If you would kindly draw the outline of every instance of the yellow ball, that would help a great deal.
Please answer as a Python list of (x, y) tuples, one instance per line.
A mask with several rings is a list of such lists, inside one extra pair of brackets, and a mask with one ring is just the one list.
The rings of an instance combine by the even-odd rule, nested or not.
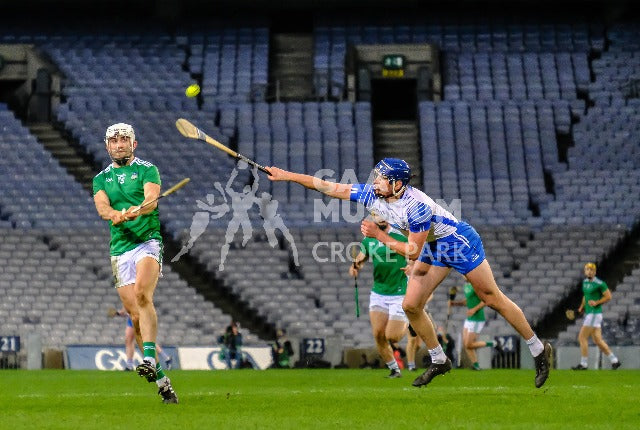
[(198, 84), (193, 84), (189, 86), (188, 86), (185, 91), (185, 95), (188, 97), (196, 97), (200, 92), (200, 88)]

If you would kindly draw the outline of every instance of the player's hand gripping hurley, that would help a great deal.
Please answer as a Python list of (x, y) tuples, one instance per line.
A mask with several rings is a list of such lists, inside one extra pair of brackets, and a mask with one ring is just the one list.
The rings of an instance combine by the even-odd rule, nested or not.
[(201, 140), (210, 144), (234, 158), (238, 160), (241, 160), (258, 169), (268, 174), (271, 174), (265, 167), (229, 148), (206, 134), (190, 122), (188, 120), (180, 118), (176, 122), (176, 127), (182, 135), (188, 138)]

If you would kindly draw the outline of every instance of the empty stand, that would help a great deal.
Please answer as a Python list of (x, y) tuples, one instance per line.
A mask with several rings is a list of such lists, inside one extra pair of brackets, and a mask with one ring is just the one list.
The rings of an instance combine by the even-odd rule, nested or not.
[[(429, 17), (382, 24), (364, 19), (347, 23), (320, 17), (314, 28), (315, 92), (320, 102), (266, 103), (270, 28), (263, 22), (223, 26), (216, 30), (195, 23), (170, 35), (157, 28), (146, 34), (94, 30), (52, 31), (46, 37), (9, 26), (0, 41), (36, 43), (64, 73), (63, 102), (55, 109), (55, 121), (103, 168), (110, 162), (103, 141), (105, 127), (118, 121), (133, 123), (140, 146), (135, 154), (158, 165), (165, 187), (188, 175), (193, 182), (160, 204), (161, 220), (172, 238), (184, 244), (188, 242), (195, 213), (210, 214), (207, 227), (189, 253), (261, 318), (296, 335), (338, 336), (345, 346), (372, 346), (367, 309), (372, 276), (366, 269), (359, 280), (361, 319), (354, 316), (353, 281), (347, 274), (349, 259), (344, 246), (361, 239), (358, 227), (344, 216), (351, 204), (327, 209), (330, 202), (296, 184), (270, 183), (200, 142), (184, 140), (174, 128), (175, 118), (186, 117), (215, 138), (261, 163), (313, 174), (317, 172), (344, 182), (365, 182), (375, 162), (370, 103), (340, 102), (345, 82), (344, 56), (350, 44), (436, 43), (443, 53), (444, 101), (419, 103), (419, 118), (424, 190), (478, 227), (498, 283), (534, 324), (543, 320), (580, 280), (583, 261), (601, 261), (638, 222), (640, 185), (640, 159), (636, 140), (640, 102), (625, 92), (625, 84), (633, 78), (638, 61), (637, 27), (616, 25), (606, 30), (596, 22), (462, 23), (451, 17), (440, 20)], [(0, 103), (0, 168), (8, 185), (0, 188), (0, 286), (5, 299), (0, 308), (0, 321), (5, 329), (20, 334), (41, 331), (47, 345), (120, 342), (123, 323), (103, 318), (105, 306), (117, 303), (107, 258), (107, 225), (96, 216), (91, 196), (44, 149), (5, 105)], [(161, 343), (181, 345), (212, 345), (231, 318), (208, 302), (166, 265), (157, 291)], [(637, 343), (638, 303), (635, 272), (620, 285), (605, 325), (606, 340)], [(260, 209), (273, 200), (286, 230), (278, 232), (275, 246), (269, 243)], [(438, 288), (430, 308), (437, 322), (445, 321), (447, 289), (463, 280), (454, 273)], [(488, 334), (507, 334), (513, 331), (494, 311), (488, 311)], [(228, 228), (241, 219), (251, 222), (250, 241), (242, 246), (243, 230)], [(202, 85), (201, 97), (184, 98), (184, 88), (196, 78)], [(560, 336), (560, 341), (575, 342), (579, 322)], [(242, 189), (255, 183), (258, 192), (242, 201)], [(454, 314), (450, 327), (461, 329), (463, 312)], [(230, 246), (224, 257), (225, 271), (219, 271), (224, 243)]]

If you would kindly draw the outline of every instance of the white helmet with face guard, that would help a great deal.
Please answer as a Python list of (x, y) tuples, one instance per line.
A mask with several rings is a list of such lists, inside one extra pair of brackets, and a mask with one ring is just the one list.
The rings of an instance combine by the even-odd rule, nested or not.
[[(133, 128), (131, 125), (124, 123), (117, 123), (108, 127), (105, 134), (105, 143), (109, 154), (113, 162), (114, 162), (120, 166), (126, 165), (133, 155), (135, 138), (135, 133)], [(109, 147), (109, 140), (119, 136), (129, 137), (130, 149), (128, 153), (115, 154), (115, 149)]]

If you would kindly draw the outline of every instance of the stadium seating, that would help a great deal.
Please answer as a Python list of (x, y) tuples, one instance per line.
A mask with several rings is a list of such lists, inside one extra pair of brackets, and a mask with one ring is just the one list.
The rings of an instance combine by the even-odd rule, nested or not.
[[(223, 26), (217, 31), (194, 24), (170, 34), (156, 28), (143, 35), (127, 29), (32, 30), (8, 25), (0, 41), (34, 43), (64, 72), (63, 101), (55, 110), (55, 119), (102, 167), (110, 163), (102, 142), (106, 126), (120, 121), (134, 124), (140, 145), (136, 155), (159, 166), (165, 187), (189, 175), (193, 182), (161, 205), (161, 220), (172, 238), (186, 245), (196, 213), (211, 212), (207, 229), (196, 241), (189, 253), (259, 316), (294, 335), (337, 336), (345, 346), (373, 346), (366, 314), (372, 274), (365, 270), (359, 279), (361, 318), (354, 315), (353, 281), (347, 274), (349, 259), (345, 246), (360, 239), (357, 224), (347, 222), (354, 205), (332, 206), (318, 194), (294, 184), (270, 183), (200, 142), (186, 140), (175, 131), (174, 119), (184, 116), (222, 142), (260, 163), (311, 173), (327, 167), (338, 181), (366, 181), (375, 162), (370, 102), (343, 102), (344, 58), (349, 43), (437, 43), (443, 54), (444, 101), (419, 104), (419, 121), (425, 189), (430, 196), (454, 207), (459, 198), (461, 216), (479, 229), (498, 283), (534, 323), (541, 322), (580, 280), (583, 261), (603, 259), (639, 221), (640, 202), (627, 196), (640, 195), (640, 157), (635, 135), (640, 114), (640, 102), (624, 93), (638, 63), (637, 27), (616, 25), (606, 30), (595, 22), (520, 24), (489, 23), (469, 25), (449, 16), (444, 19), (401, 19), (385, 25), (364, 19), (344, 24), (334, 18), (319, 18), (314, 28), (316, 102), (265, 102), (268, 81), (269, 25), (263, 22)], [(41, 330), (48, 345), (113, 342), (121, 337), (121, 323), (91, 319), (116, 298), (109, 287), (105, 223), (97, 218), (91, 196), (51, 157), (6, 106), (0, 103), (0, 146), (4, 151), (0, 166), (8, 185), (0, 189), (1, 290), (7, 297), (0, 309), (0, 324), (21, 334)], [(163, 343), (181, 345), (212, 344), (230, 319), (179, 278), (167, 262), (157, 295)], [(638, 323), (634, 274), (619, 286), (604, 333), (616, 342), (640, 342), (633, 334)], [(281, 222), (274, 247), (270, 244), (260, 212), (269, 201), (276, 203)], [(454, 273), (438, 289), (430, 309), (437, 321), (444, 321), (448, 288), (463, 281)], [(489, 334), (509, 334), (513, 330), (489, 310)], [(231, 237), (236, 216), (250, 221), (249, 244), (241, 245), (242, 227)], [(202, 96), (186, 99), (183, 88), (195, 78), (200, 79)], [(559, 336), (561, 341), (574, 342), (577, 324)], [(258, 189), (242, 202), (241, 189), (254, 184)], [(454, 313), (451, 326), (460, 329), (464, 314)], [(41, 261), (46, 261), (52, 275), (44, 278)], [(224, 271), (218, 271), (225, 242)], [(330, 243), (342, 250), (332, 256)]]
[(344, 59), (349, 44), (431, 43), (439, 47), (444, 53), (445, 99), (481, 100), (492, 99), (502, 100), (511, 99), (523, 100), (550, 99), (576, 99), (575, 89), (584, 89), (589, 83), (588, 52), (601, 52), (605, 43), (601, 26), (594, 23), (571, 23), (555, 22), (543, 25), (505, 24), (501, 22), (489, 22), (472, 25), (461, 23), (465, 19), (454, 15), (450, 16), (403, 19), (398, 22), (379, 24), (367, 20), (349, 20), (348, 25), (339, 23), (334, 17), (320, 18), (314, 30), (315, 48), (316, 92), (321, 97), (339, 97), (338, 91), (344, 87)]
[(0, 147), (5, 154), (0, 163), (3, 172), (11, 172), (4, 177), (5, 185), (0, 190), (0, 201), (4, 222), (14, 228), (62, 228), (76, 226), (81, 227), (96, 226), (99, 222), (92, 214), (93, 206), (92, 199), (86, 192), (39, 143), (5, 105), (0, 105), (0, 124), (2, 124), (3, 132), (0, 138)]

